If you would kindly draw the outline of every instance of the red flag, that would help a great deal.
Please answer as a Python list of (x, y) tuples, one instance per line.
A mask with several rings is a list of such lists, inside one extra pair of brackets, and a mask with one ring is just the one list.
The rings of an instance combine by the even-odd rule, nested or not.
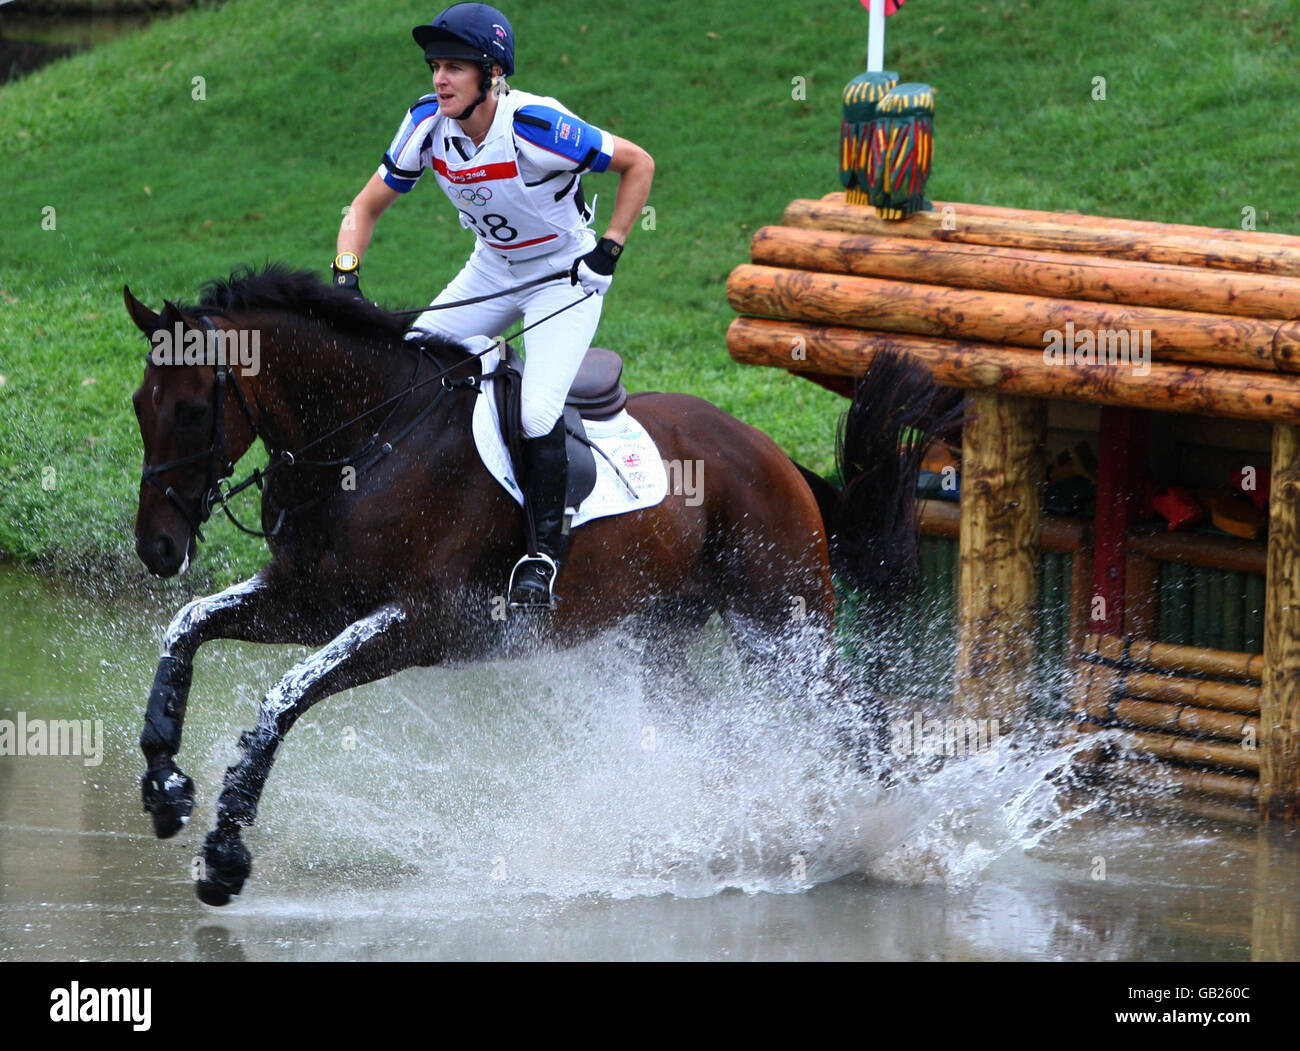
[[(894, 14), (902, 7), (906, 0), (885, 0), (884, 14), (887, 16)], [(872, 0), (861, 0), (863, 6), (869, 10), (871, 6)]]

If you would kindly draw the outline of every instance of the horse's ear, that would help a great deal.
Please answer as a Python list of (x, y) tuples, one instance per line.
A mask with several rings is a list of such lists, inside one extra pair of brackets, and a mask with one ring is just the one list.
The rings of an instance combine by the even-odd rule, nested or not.
[(160, 327), (158, 315), (134, 297), (128, 286), (124, 286), (124, 301), (127, 312), (137, 327), (146, 335), (150, 335)]
[(170, 328), (179, 322), (183, 327), (185, 323), (184, 318), (179, 308), (172, 302), (168, 300), (164, 300), (164, 308), (159, 317), (160, 323), (165, 327)]

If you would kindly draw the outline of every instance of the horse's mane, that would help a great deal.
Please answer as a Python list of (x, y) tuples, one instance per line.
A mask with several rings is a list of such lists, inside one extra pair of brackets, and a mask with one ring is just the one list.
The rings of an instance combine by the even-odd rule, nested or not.
[[(259, 272), (250, 266), (236, 267), (226, 279), (215, 278), (201, 286), (198, 307), (226, 313), (271, 309), (292, 313), (359, 336), (391, 345), (403, 343), (407, 320), (343, 289), (322, 281), (310, 271), (292, 268), (285, 263), (271, 262)], [(433, 350), (446, 349), (462, 355), (468, 353), (459, 344), (439, 337), (427, 337), (415, 341)]]

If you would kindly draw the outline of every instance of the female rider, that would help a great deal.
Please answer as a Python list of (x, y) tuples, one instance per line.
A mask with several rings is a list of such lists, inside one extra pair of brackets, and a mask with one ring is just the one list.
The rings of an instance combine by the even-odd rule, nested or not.
[[(356, 290), (358, 268), (379, 216), (429, 169), (478, 239), (466, 265), (432, 304), (469, 299), (521, 285), (541, 276), (564, 273), (566, 277), (480, 303), (422, 314), (411, 330), (462, 340), (481, 335), (496, 337), (522, 318), (528, 325), (564, 307), (569, 308), (529, 330), (522, 387), (523, 464), (521, 486), (534, 523), (539, 558), (522, 557), (514, 570), (509, 600), (512, 607), (553, 609), (555, 580), (569, 540), (563, 532), (566, 474), (563, 404), (598, 324), (602, 302), (628, 234), (648, 199), (654, 171), (653, 158), (636, 144), (585, 123), (552, 98), (510, 89), (503, 79), (514, 73), (514, 35), (505, 15), (485, 3), (457, 3), (412, 32), (433, 74), (434, 93), (422, 97), (409, 111), (376, 172), (354, 200), (338, 234), (333, 280)], [(599, 242), (588, 227), (594, 217), (584, 198), (580, 175), (608, 170), (620, 175), (611, 221)]]

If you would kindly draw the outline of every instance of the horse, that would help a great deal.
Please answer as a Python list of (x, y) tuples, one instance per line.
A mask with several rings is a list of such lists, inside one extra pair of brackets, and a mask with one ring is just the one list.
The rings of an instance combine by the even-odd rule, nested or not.
[[(833, 576), (889, 595), (916, 562), (914, 488), (918, 454), (899, 456), (900, 438), (932, 414), (935, 388), (917, 367), (882, 355), (864, 375), (842, 426), (837, 452), (844, 485), (835, 486), (791, 460), (768, 436), (700, 398), (680, 393), (633, 393), (625, 406), (652, 436), (664, 461), (700, 465), (702, 484), (692, 499), (679, 490), (652, 507), (591, 521), (576, 530), (556, 587), (564, 599), (552, 613), (502, 615), (508, 575), (526, 540), (522, 511), (482, 465), (471, 436), (471, 415), (482, 388), (482, 362), (463, 345), (434, 337), (409, 338), (401, 317), (303, 272), (273, 264), (206, 283), (193, 307), (167, 301), (157, 314), (123, 288), (127, 313), (155, 350), (173, 337), (233, 347), (240, 333), (257, 335), (258, 367), (242, 369), (218, 356), (147, 355), (143, 381), (132, 397), (145, 453), (134, 532), (136, 552), (151, 574), (166, 578), (184, 571), (196, 556), (203, 525), (233, 492), (254, 482), (261, 488), (261, 528), (272, 558), (250, 579), (184, 605), (167, 626), (141, 732), (143, 803), (159, 839), (176, 835), (192, 814), (196, 787), (177, 765), (195, 652), (215, 638), (320, 647), (265, 692), (254, 727), (241, 733), (237, 760), (225, 772), (214, 825), (205, 839), (195, 891), (204, 903), (223, 906), (242, 890), (252, 865), (240, 831), (251, 826), (276, 755), (294, 722), (320, 699), (413, 666), (486, 660), (540, 646), (563, 648), (625, 623), (651, 641), (646, 664), (662, 670), (716, 611), (741, 652), (760, 660), (795, 622), (829, 644), (835, 611)], [(270, 460), (240, 486), (221, 485), (259, 439)]]

